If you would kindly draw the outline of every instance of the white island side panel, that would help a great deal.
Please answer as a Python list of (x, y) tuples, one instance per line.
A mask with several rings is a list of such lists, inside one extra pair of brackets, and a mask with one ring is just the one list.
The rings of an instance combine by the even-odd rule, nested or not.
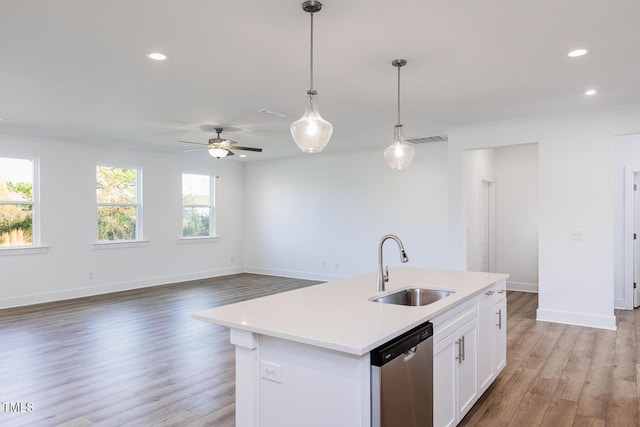
[(267, 336), (259, 336), (259, 364), (264, 361), (281, 367), (281, 383), (260, 377), (258, 381), (258, 425), (262, 427), (275, 427), (301, 425), (308, 427), (370, 427), (370, 360), (368, 354), (362, 357)]

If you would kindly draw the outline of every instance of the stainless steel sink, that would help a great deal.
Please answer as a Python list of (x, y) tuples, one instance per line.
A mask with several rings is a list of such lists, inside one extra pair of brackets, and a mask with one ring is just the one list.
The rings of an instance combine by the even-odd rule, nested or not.
[(372, 301), (381, 303), (411, 306), (425, 306), (440, 300), (455, 293), (454, 291), (428, 289), (416, 287), (399, 290), (390, 294), (372, 299)]

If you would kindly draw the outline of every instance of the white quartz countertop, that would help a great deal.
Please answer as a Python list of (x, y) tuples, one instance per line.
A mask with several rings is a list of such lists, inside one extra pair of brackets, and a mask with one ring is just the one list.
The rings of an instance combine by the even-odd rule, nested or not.
[[(507, 278), (508, 274), (424, 269), (400, 267), (390, 270), (385, 292), (378, 294), (376, 290), (377, 273), (365, 274), (206, 310), (194, 313), (193, 318), (238, 329), (361, 356), (393, 338), (431, 319), (464, 301), (468, 300), (496, 282)], [(370, 298), (413, 286), (456, 291), (453, 295), (423, 307), (413, 307), (373, 302)]]

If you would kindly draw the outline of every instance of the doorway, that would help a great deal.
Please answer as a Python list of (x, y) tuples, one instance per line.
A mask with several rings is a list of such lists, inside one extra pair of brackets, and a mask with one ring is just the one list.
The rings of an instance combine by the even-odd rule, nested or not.
[(538, 227), (537, 222), (538, 200), (538, 145), (534, 143), (466, 150), (463, 157), (464, 206), (466, 219), (466, 270), (505, 273), (510, 275), (507, 285), (507, 289), (528, 292), (538, 292)]

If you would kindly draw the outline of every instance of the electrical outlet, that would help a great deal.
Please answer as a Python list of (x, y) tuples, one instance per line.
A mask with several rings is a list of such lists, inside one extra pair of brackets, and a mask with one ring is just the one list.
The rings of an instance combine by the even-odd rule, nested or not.
[(261, 377), (268, 380), (273, 381), (277, 383), (283, 383), (282, 372), (282, 366), (271, 362), (263, 361), (261, 363)]
[(582, 230), (576, 229), (570, 231), (570, 240), (583, 240), (583, 237)]

